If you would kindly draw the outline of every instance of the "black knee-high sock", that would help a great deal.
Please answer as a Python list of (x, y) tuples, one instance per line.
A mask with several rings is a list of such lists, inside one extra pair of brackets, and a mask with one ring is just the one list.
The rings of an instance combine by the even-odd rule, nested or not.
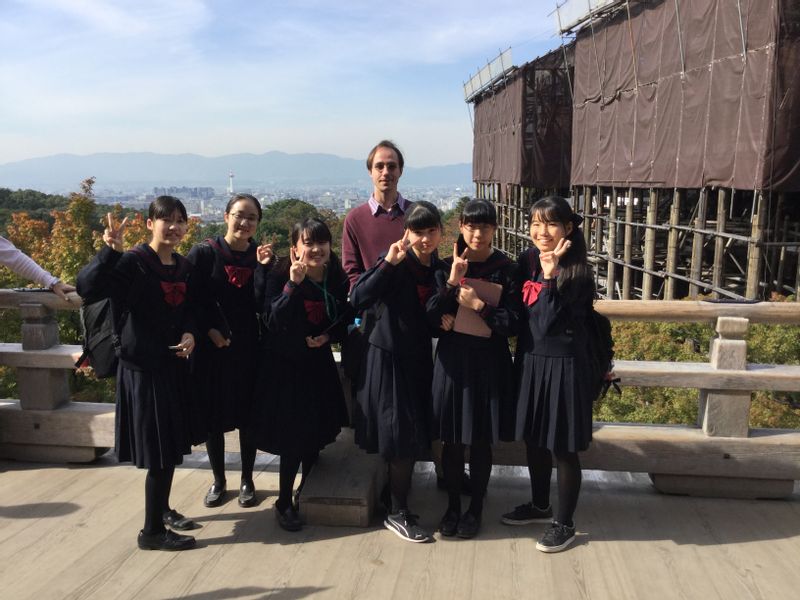
[(448, 494), (448, 507), (460, 513), (461, 509), (461, 491), (463, 483), (464, 463), (464, 445), (459, 443), (454, 443), (444, 442), (442, 446), (442, 465), (446, 487)]
[(169, 491), (171, 487), (171, 483), (175, 468), (161, 469), (150, 468), (147, 472), (145, 480), (145, 518), (143, 530), (146, 534), (156, 534), (165, 531), (163, 523), (163, 514), (168, 503)]
[(559, 497), (558, 516), (558, 521), (562, 524), (570, 526), (574, 526), (572, 519), (577, 505), (582, 479), (582, 473), (578, 453), (558, 453), (555, 456), (558, 470), (557, 475)]
[(400, 510), (408, 510), (408, 496), (411, 485), (414, 466), (414, 459), (395, 459), (389, 463), (389, 482), (391, 493), (392, 513), (398, 513)]
[(279, 496), (276, 502), (277, 508), (282, 512), (288, 508), (291, 504), (295, 478), (301, 463), (301, 459), (298, 455), (285, 453), (280, 456), (279, 479)]
[(552, 454), (547, 448), (540, 448), (526, 442), (526, 451), (531, 487), (533, 505), (538, 508), (545, 509), (550, 505), (550, 493), (552, 469)]
[[(242, 430), (239, 430), (240, 453), (241, 465), (241, 481), (251, 482), (253, 478), (253, 472), (256, 455), (256, 447), (248, 440), (246, 435), (243, 434)], [(223, 478), (224, 476), (224, 468), (223, 470)]]
[(479, 517), (482, 513), (483, 503), (491, 473), (492, 461), (492, 454), (490, 444), (481, 442), (482, 443), (473, 443), (470, 447), (470, 474), (472, 490), (470, 506), (467, 511)]
[(221, 485), (226, 481), (225, 471), (224, 433), (220, 432), (209, 433), (206, 443), (206, 448), (212, 470), (214, 477), (214, 481), (217, 485)]

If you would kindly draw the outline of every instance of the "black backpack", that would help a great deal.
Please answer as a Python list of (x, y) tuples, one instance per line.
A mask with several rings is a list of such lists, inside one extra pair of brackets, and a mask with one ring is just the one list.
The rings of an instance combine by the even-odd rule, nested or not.
[(592, 308), (586, 318), (587, 346), (588, 353), (590, 389), (593, 401), (602, 397), (612, 385), (619, 394), (618, 378), (612, 378), (613, 369), (614, 345), (610, 320)]
[(119, 359), (120, 343), (119, 332), (127, 316), (127, 309), (123, 313), (119, 319), (115, 319), (112, 301), (107, 297), (94, 302), (86, 303), (80, 308), (80, 316), (83, 344), (83, 351), (75, 366), (79, 368), (90, 365), (97, 377), (101, 379), (115, 376)]
[[(127, 307), (120, 315), (116, 317), (114, 306), (110, 298), (102, 298), (95, 301), (85, 301), (80, 310), (80, 318), (83, 352), (75, 364), (76, 368), (91, 366), (97, 378), (102, 379), (116, 376), (121, 344), (120, 333), (129, 313)], [(138, 256), (142, 258), (147, 256), (137, 248), (130, 249)], [(136, 290), (131, 289), (129, 293), (129, 302), (135, 298)], [(143, 265), (137, 261), (141, 274), (145, 273)]]

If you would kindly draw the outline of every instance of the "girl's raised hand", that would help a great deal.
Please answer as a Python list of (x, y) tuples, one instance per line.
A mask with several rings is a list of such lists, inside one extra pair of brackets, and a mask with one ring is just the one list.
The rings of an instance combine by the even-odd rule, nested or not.
[(124, 232), (128, 217), (125, 217), (119, 224), (115, 223), (112, 215), (109, 211), (107, 214), (107, 218), (108, 226), (104, 229), (103, 238), (104, 243), (116, 251), (120, 252), (124, 252)]
[(568, 251), (571, 246), (571, 242), (565, 238), (562, 238), (557, 244), (554, 250), (540, 253), (539, 259), (542, 270), (543, 277), (547, 279), (552, 279), (556, 274), (561, 257)]
[(276, 239), (273, 233), (271, 242), (267, 243), (265, 235), (262, 239), (262, 244), (257, 247), (256, 253), (258, 262), (263, 265), (269, 264), (272, 260), (274, 256), (274, 251), (273, 249)]
[(307, 272), (307, 265), (304, 261), (305, 255), (305, 250), (301, 255), (299, 259), (298, 259), (294, 249), (294, 246), (290, 250), (291, 265), (289, 273), (290, 280), (295, 284), (298, 285), (304, 280)]
[(388, 262), (393, 265), (397, 265), (406, 257), (407, 251), (410, 245), (409, 236), (409, 230), (406, 228), (403, 238), (391, 245), (385, 259)]
[(452, 264), (450, 276), (447, 282), (451, 287), (455, 287), (459, 285), (461, 280), (465, 275), (468, 267), (468, 261), (466, 258), (469, 248), (465, 248), (463, 252), (459, 256), (457, 249), (457, 243), (454, 243), (453, 250)]

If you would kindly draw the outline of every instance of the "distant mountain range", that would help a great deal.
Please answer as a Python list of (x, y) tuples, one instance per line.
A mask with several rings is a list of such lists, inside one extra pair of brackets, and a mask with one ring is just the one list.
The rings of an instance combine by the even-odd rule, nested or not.
[[(91, 176), (97, 177), (96, 189), (145, 189), (155, 186), (211, 186), (222, 189), (227, 186), (229, 172), (234, 172), (234, 184), (236, 188), (263, 187), (366, 185), (370, 183), (364, 161), (327, 154), (288, 154), (277, 150), (261, 154), (236, 154), (217, 157), (207, 157), (191, 154), (121, 153), (100, 153), (83, 156), (68, 154), (62, 154), (13, 162), (0, 165), (0, 187), (15, 189), (28, 188), (52, 192), (77, 190), (79, 182)], [(467, 163), (416, 168), (405, 166), (402, 184), (409, 186), (470, 186), (472, 179), (471, 165)]]

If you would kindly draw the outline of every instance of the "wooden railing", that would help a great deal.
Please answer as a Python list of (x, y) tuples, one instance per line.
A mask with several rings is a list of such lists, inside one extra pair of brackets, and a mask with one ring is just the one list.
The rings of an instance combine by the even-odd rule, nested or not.
[[(695, 427), (654, 425), (595, 423), (593, 444), (581, 457), (585, 468), (650, 473), (656, 486), (663, 491), (727, 496), (776, 497), (791, 495), (794, 481), (800, 479), (800, 430), (749, 429), (749, 413), (751, 390), (800, 391), (800, 366), (746, 364), (746, 334), (750, 323), (800, 325), (800, 305), (791, 303), (725, 304), (687, 301), (599, 301), (595, 307), (613, 320), (715, 322), (717, 331), (707, 363), (616, 361), (616, 371), (623, 385), (698, 388), (699, 422)], [(66, 377), (80, 353), (80, 346), (59, 344), (55, 310), (78, 310), (81, 300), (73, 294), (69, 303), (51, 294), (0, 290), (0, 308), (18, 308), (23, 318), (22, 344), (0, 344), (0, 363), (16, 367), (19, 399), (0, 400), (0, 456), (27, 460), (83, 462), (93, 460), (99, 451), (114, 444), (114, 405), (70, 402)], [(524, 464), (524, 449), (520, 443), (499, 443), (494, 450), (496, 464)]]

